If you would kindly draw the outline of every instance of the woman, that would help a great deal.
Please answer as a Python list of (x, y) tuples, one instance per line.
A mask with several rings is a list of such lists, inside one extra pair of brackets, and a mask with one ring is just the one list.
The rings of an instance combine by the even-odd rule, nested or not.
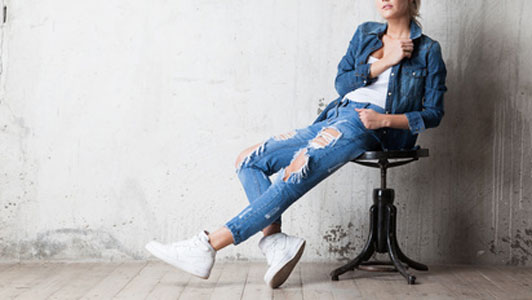
[[(263, 279), (270, 287), (277, 288), (287, 279), (304, 250), (305, 239), (281, 233), (281, 214), (292, 204), (308, 191), (345, 164), (368, 150), (391, 149), (413, 149), (419, 132), (438, 126), (444, 114), (443, 105), (443, 95), (447, 89), (445, 85), (446, 71), (439, 43), (423, 34), (416, 18), (419, 14), (420, 0), (375, 0), (377, 8), (387, 23), (365, 22), (358, 26), (350, 42), (347, 52), (338, 65), (335, 87), (340, 97), (331, 102), (311, 125), (272, 137), (243, 151), (236, 161), (236, 172), (243, 185), (250, 204), (220, 228), (210, 234), (206, 229), (189, 239), (166, 245), (152, 241), (145, 247), (155, 256), (196, 276), (207, 279), (215, 260), (216, 252), (232, 243), (236, 246), (261, 230), (264, 235), (259, 242), (260, 249), (265, 254), (269, 267)], [(278, 172), (277, 176), (272, 183), (268, 176)]]

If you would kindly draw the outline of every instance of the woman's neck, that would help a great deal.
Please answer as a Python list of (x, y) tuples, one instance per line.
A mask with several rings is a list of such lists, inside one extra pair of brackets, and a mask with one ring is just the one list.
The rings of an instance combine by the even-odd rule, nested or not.
[(395, 19), (388, 19), (388, 25), (386, 33), (389, 36), (395, 39), (404, 38), (409, 38), (410, 36), (410, 18), (399, 18)]

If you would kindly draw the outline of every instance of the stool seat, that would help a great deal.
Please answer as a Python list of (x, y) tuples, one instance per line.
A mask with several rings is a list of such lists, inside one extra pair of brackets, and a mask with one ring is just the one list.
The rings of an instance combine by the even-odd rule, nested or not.
[(420, 148), (416, 150), (398, 150), (376, 151), (367, 151), (352, 161), (355, 162), (359, 160), (391, 159), (408, 158), (412, 158), (429, 157), (429, 149), (425, 148)]
[[(415, 148), (408, 150), (395, 150), (373, 151), (367, 151), (351, 161), (364, 166), (379, 168), (381, 169), (381, 189), (386, 188), (386, 178), (387, 168), (395, 167), (409, 163), (417, 160), (421, 157), (429, 157), (429, 149), (416, 146)], [(389, 159), (400, 159), (396, 161), (390, 162)], [(367, 160), (377, 160), (377, 162), (372, 162)]]

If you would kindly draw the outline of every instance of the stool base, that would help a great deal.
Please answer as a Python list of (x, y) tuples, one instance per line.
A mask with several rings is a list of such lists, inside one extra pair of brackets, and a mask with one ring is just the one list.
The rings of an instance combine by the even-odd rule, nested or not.
[[(416, 279), (414, 275), (409, 274), (406, 270), (407, 266), (420, 271), (427, 271), (428, 267), (407, 257), (401, 250), (396, 238), (396, 220), (397, 208), (393, 205), (394, 195), (394, 190), (385, 188), (384, 189), (376, 188), (373, 193), (374, 203), (370, 209), (370, 226), (368, 239), (361, 253), (348, 263), (334, 270), (330, 273), (331, 279), (336, 281), (339, 280), (338, 276), (348, 271), (352, 271), (360, 265), (393, 265), (407, 280), (408, 284), (414, 284)], [(367, 262), (374, 252), (383, 253), (388, 253), (391, 260), (390, 262)]]

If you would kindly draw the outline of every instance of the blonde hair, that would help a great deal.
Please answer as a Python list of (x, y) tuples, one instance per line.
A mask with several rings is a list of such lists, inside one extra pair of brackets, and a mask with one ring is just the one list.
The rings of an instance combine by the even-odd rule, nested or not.
[(420, 11), (419, 13), (421, 2), (421, 0), (413, 0), (411, 3), (409, 0), (409, 12), (410, 16), (417, 25), (421, 28), (422, 26), (419, 20), (420, 16)]

